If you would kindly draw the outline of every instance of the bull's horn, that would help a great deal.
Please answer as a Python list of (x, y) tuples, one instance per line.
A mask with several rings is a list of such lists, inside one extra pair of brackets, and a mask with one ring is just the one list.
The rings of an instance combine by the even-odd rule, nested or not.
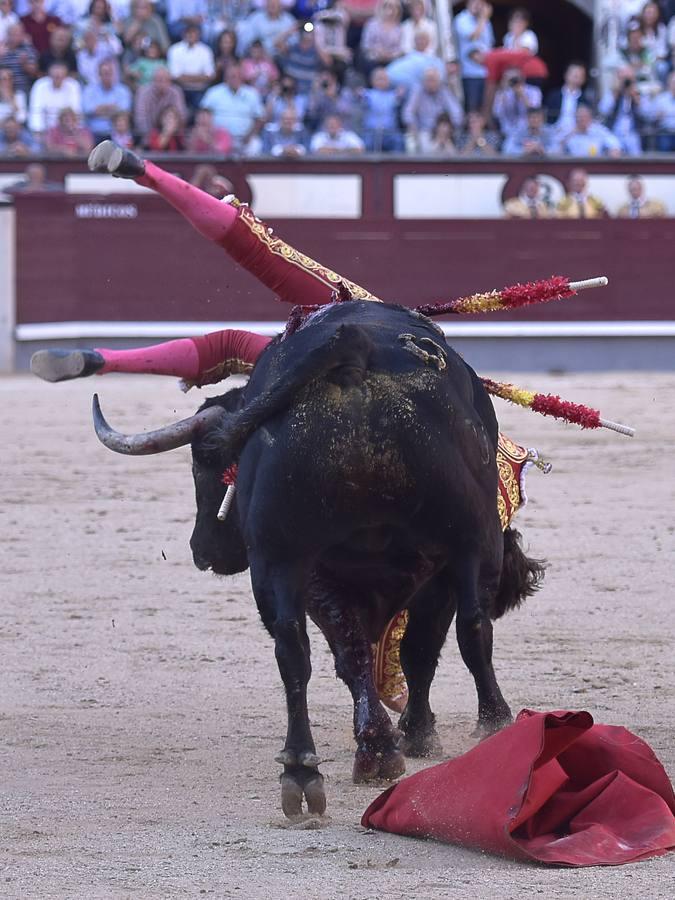
[(125, 435), (111, 428), (102, 414), (97, 393), (94, 394), (92, 407), (95, 431), (100, 441), (108, 448), (115, 452), (127, 455), (146, 455), (162, 453), (189, 444), (194, 437), (221, 423), (226, 413), (220, 406), (209, 407), (188, 418), (156, 430), (141, 434)]

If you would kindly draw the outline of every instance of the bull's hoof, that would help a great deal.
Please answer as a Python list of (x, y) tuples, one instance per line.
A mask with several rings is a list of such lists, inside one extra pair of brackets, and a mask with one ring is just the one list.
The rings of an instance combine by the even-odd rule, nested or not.
[(486, 716), (479, 716), (476, 726), (471, 736), (480, 740), (487, 738), (495, 734), (503, 728), (513, 723), (513, 717), (507, 707), (507, 710), (494, 715)]
[(401, 746), (406, 757), (417, 758), (435, 758), (443, 755), (443, 750), (441, 742), (436, 731), (432, 730), (425, 733), (416, 733), (404, 735)]
[(383, 780), (388, 781), (395, 780), (405, 773), (405, 758), (398, 748), (385, 752), (366, 749), (357, 749), (353, 769), (353, 782), (357, 784)]
[(99, 173), (106, 172), (117, 177), (134, 179), (143, 175), (145, 171), (145, 162), (132, 151), (121, 147), (110, 140), (105, 140), (98, 144), (91, 152), (88, 158), (88, 167), (90, 171)]
[(322, 816), (326, 809), (326, 799), (323, 775), (315, 768), (294, 767), (281, 775), (281, 805), (285, 816), (290, 819), (295, 819), (303, 815), (303, 797), (306, 802), (308, 815), (317, 816)]

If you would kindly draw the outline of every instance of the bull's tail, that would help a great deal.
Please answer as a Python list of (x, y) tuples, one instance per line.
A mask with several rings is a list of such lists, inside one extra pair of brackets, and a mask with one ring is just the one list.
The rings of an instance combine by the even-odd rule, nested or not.
[(249, 436), (268, 419), (290, 406), (297, 393), (312, 381), (326, 376), (339, 385), (346, 386), (363, 380), (373, 348), (372, 340), (361, 326), (344, 324), (339, 326), (327, 342), (309, 352), (284, 370), (283, 374), (277, 377), (268, 388), (248, 402), (241, 410), (228, 416), (222, 424), (208, 437), (208, 442), (229, 457), (237, 458)]
[(504, 532), (504, 553), (501, 577), (499, 587), (491, 612), (491, 619), (498, 619), (509, 610), (519, 607), (524, 600), (531, 596), (539, 589), (545, 573), (545, 561), (533, 559), (526, 556), (521, 545), (521, 535), (516, 529), (509, 527)]

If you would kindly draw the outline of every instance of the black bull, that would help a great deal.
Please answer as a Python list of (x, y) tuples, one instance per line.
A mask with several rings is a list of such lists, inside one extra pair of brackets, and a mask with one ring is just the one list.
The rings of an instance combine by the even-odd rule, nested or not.
[[(245, 389), (208, 401), (194, 418), (148, 435), (126, 438), (110, 430), (100, 415), (96, 430), (107, 445), (124, 453), (159, 452), (191, 441), (198, 514), (191, 542), (196, 566), (227, 575), (250, 567), (253, 590), (262, 621), (274, 640), (276, 657), (287, 696), (288, 732), (278, 760), (282, 765), (282, 807), (289, 817), (301, 812), (303, 795), (312, 814), (325, 811), (325, 796), (305, 698), (311, 670), (306, 613), (317, 623), (334, 653), (337, 675), (345, 681), (354, 699), (355, 781), (397, 777), (404, 772), (403, 755), (431, 755), (440, 751), (428, 695), (442, 647), (454, 615), (460, 652), (477, 685), (479, 727), (491, 732), (511, 720), (510, 710), (501, 693), (492, 667), (492, 621), (535, 590), (543, 568), (521, 552), (516, 531), (502, 532), (497, 512), (497, 423), (490, 399), (472, 369), (446, 345), (442, 334), (431, 321), (398, 306), (347, 301), (324, 309), (288, 338), (273, 342), (261, 356)], [(401, 646), (401, 661), (410, 696), (396, 731), (378, 698), (373, 678), (371, 648), (393, 616), (406, 607), (410, 619)], [(215, 518), (223, 496), (222, 471), (237, 461), (236, 506), (224, 524)]]

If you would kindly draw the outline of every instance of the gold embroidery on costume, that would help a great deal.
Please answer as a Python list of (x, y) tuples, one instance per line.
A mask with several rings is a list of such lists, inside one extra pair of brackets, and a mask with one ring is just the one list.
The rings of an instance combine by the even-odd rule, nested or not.
[(260, 220), (256, 217), (249, 207), (242, 205), (238, 208), (240, 220), (247, 225), (255, 236), (268, 247), (271, 252), (282, 257), (291, 264), (311, 273), (318, 279), (328, 286), (333, 287), (339, 284), (345, 284), (355, 300), (381, 301), (361, 286), (339, 275), (287, 244), (279, 238), (273, 236), (271, 230)]
[[(400, 643), (404, 635), (408, 620), (407, 611), (403, 611), (391, 620), (378, 644), (373, 646), (374, 668), (374, 679), (380, 698), (385, 705), (397, 712), (401, 712), (407, 702), (408, 693), (404, 675), (400, 663)], [(521, 473), (525, 464), (533, 460), (536, 456), (526, 449), (516, 444), (500, 432), (496, 457), (499, 476), (497, 499), (497, 508), (502, 529), (506, 529), (522, 504)]]

